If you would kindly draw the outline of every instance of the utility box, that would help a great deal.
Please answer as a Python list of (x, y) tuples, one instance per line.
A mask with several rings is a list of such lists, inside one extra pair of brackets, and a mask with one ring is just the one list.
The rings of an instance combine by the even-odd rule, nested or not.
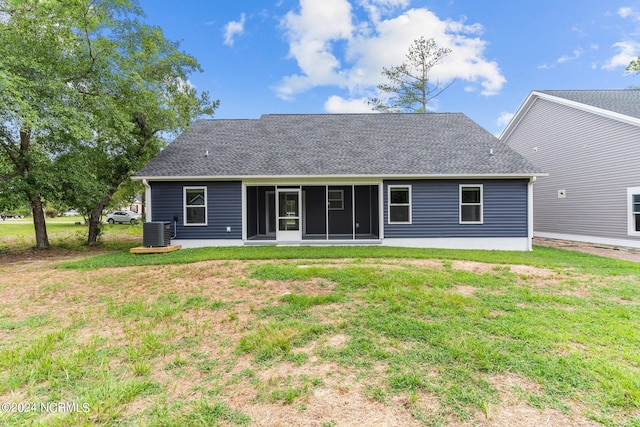
[(143, 246), (148, 247), (163, 247), (171, 245), (171, 226), (170, 222), (145, 222), (143, 225)]

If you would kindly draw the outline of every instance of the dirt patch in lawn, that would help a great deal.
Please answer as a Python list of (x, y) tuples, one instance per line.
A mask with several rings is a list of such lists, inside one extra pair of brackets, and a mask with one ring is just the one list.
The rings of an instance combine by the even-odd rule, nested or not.
[(640, 263), (640, 248), (634, 248), (630, 247), (596, 244), (556, 239), (541, 238), (537, 237), (533, 241), (534, 245), (554, 247), (582, 252), (605, 257), (621, 259)]
[[(387, 374), (392, 362), (373, 362), (370, 367), (340, 365), (321, 356), (323, 350), (340, 351), (348, 347), (352, 337), (338, 327), (342, 316), (364, 301), (358, 300), (315, 306), (300, 314), (302, 321), (308, 317), (329, 330), (318, 338), (294, 347), (290, 354), (305, 356), (298, 360), (256, 361), (255, 355), (239, 352), (238, 343), (265, 320), (261, 309), (282, 305), (281, 296), (289, 294), (323, 295), (335, 291), (335, 283), (324, 279), (297, 281), (256, 280), (250, 276), (254, 265), (272, 261), (205, 261), (192, 264), (98, 269), (91, 271), (53, 269), (49, 266), (60, 258), (30, 259), (3, 264), (0, 279), (0, 297), (3, 318), (17, 323), (38, 315), (46, 316), (47, 322), (42, 327), (24, 330), (41, 334), (76, 321), (83, 323), (72, 334), (80, 347), (95, 338), (112, 352), (107, 365), (125, 372), (129, 363), (125, 348), (138, 345), (146, 328), (162, 336), (169, 351), (149, 357), (149, 378), (164, 387), (163, 397), (170, 403), (177, 401), (187, 405), (200, 398), (215, 399), (251, 417), (253, 426), (316, 426), (321, 425), (354, 426), (374, 425), (397, 426), (419, 426), (425, 424), (415, 415), (442, 420), (449, 419), (448, 425), (524, 426), (567, 425), (585, 426), (598, 425), (589, 421), (578, 403), (566, 402), (573, 409), (567, 414), (553, 408), (537, 409), (527, 403), (521, 394), (543, 394), (541, 387), (528, 379), (512, 374), (493, 376), (487, 380), (498, 390), (501, 400), (468, 423), (447, 417), (437, 396), (423, 389), (410, 396), (403, 391), (380, 397), (371, 391), (388, 389)], [(527, 284), (554, 284), (563, 277), (552, 270), (523, 266), (507, 266), (467, 261), (452, 261), (451, 268), (482, 274), (499, 274), (506, 271), (527, 277)], [(346, 260), (298, 261), (303, 265), (331, 268), (359, 267), (444, 269), (444, 262), (437, 260)], [(184, 305), (188, 299), (205, 302), (198, 306), (182, 309), (174, 315), (140, 313), (141, 320), (121, 307), (140, 301), (145, 308), (161, 303), (168, 295)], [(135, 417), (153, 406), (161, 398), (154, 395), (138, 397), (122, 408), (124, 416)], [(460, 285), (447, 290), (472, 297), (478, 287)], [(3, 331), (0, 336), (7, 344), (23, 331)], [(290, 403), (286, 399), (286, 391), (296, 394)], [(6, 402), (13, 394), (9, 392), (1, 396)], [(493, 310), (491, 316), (499, 316), (505, 312)], [(403, 342), (393, 348), (409, 346)]]
[(464, 296), (471, 297), (473, 297), (477, 289), (476, 287), (464, 285), (458, 285), (453, 288), (454, 292)]
[(517, 374), (509, 373), (488, 378), (489, 382), (498, 390), (501, 400), (500, 405), (489, 406), (487, 413), (487, 418), (481, 425), (489, 427), (513, 427), (546, 426), (550, 427), (561, 426), (592, 427), (601, 426), (601, 424), (591, 420), (586, 416), (583, 405), (577, 402), (566, 402), (571, 409), (567, 414), (555, 408), (548, 407), (541, 409), (533, 407), (522, 400), (521, 394), (542, 395), (542, 387), (538, 384)]

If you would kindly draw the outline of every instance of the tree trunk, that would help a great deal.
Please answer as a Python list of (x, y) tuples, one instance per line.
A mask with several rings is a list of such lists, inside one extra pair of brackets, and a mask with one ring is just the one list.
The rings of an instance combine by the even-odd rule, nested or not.
[(88, 235), (87, 246), (94, 246), (99, 244), (99, 239), (101, 232), (101, 226), (102, 228), (101, 220), (102, 212), (105, 207), (110, 201), (110, 196), (107, 196), (97, 205), (92, 209), (89, 215), (88, 220), (89, 227), (88, 231)]
[(31, 206), (36, 239), (36, 247), (39, 249), (48, 249), (50, 245), (47, 233), (44, 209), (42, 203), (40, 196), (30, 196), (29, 198)]

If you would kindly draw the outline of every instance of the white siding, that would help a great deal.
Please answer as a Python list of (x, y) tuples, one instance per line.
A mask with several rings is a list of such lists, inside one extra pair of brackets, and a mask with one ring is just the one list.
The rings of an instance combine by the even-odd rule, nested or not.
[[(538, 178), (534, 186), (534, 229), (536, 233), (559, 233), (640, 241), (640, 237), (629, 236), (627, 230), (627, 187), (640, 186), (640, 128), (636, 126), (537, 98), (505, 142), (550, 176)], [(558, 198), (558, 190), (566, 190), (566, 198)]]

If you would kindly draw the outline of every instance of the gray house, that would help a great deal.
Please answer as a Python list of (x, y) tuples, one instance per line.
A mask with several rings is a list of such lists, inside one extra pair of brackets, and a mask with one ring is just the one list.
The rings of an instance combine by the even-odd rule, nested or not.
[(550, 175), (536, 182), (534, 194), (534, 228), (536, 236), (633, 247), (640, 247), (640, 90), (554, 90), (532, 92), (501, 135), (500, 139)]
[(136, 175), (146, 185), (147, 221), (170, 221), (174, 225), (175, 242), (186, 247), (210, 245), (289, 244), (351, 244), (358, 243), (422, 247), (531, 250), (532, 183), (541, 171), (463, 114), (437, 114), (265, 115), (256, 120), (198, 120)]

